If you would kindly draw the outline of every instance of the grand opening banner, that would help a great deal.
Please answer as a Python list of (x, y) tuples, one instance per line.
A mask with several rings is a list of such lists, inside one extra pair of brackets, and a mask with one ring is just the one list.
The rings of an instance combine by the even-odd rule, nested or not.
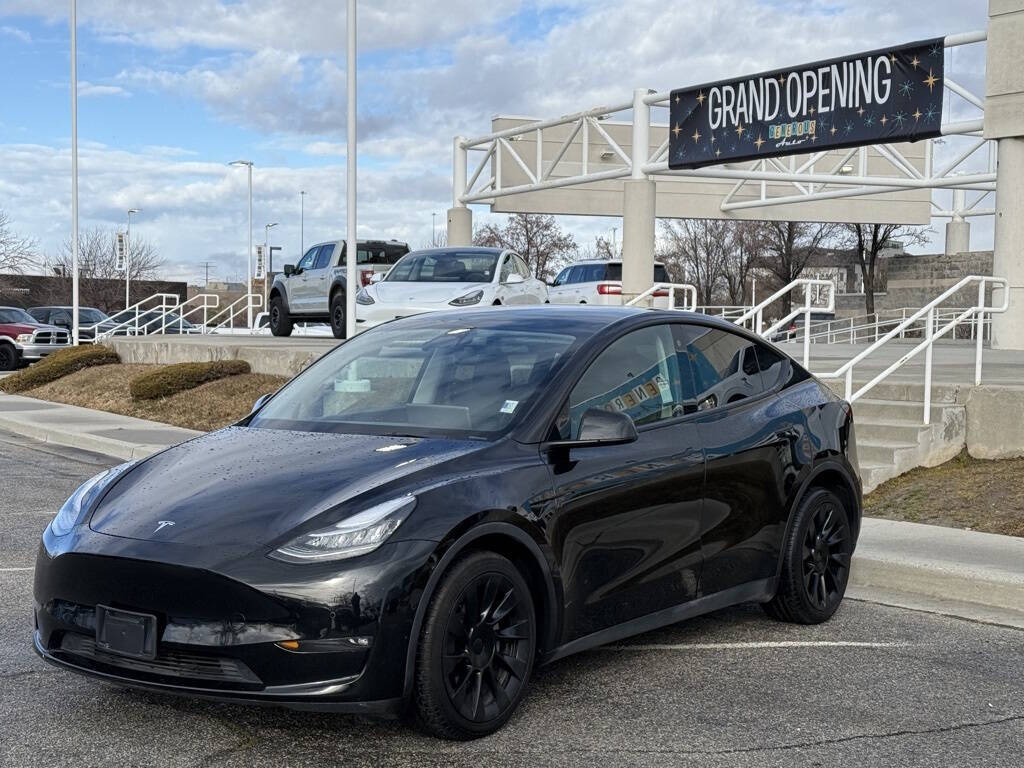
[(682, 169), (816, 151), (898, 141), (913, 141), (940, 135), (942, 113), (944, 50), (942, 37), (885, 49), (672, 91), (670, 105), (669, 168)]

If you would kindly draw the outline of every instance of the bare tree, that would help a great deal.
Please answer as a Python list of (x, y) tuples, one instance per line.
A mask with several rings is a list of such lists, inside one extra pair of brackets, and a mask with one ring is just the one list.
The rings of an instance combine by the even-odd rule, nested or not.
[(482, 246), (506, 248), (516, 251), (524, 258), (535, 276), (546, 281), (553, 276), (558, 265), (574, 257), (578, 251), (577, 245), (572, 235), (562, 230), (554, 216), (549, 215), (517, 213), (510, 215), (503, 228), (491, 223), (478, 229), (474, 236), (474, 244)]
[(6, 212), (0, 209), (0, 271), (20, 273), (38, 263), (39, 255), (37, 243), (34, 239), (22, 236), (13, 231), (11, 227), (11, 220)]
[[(124, 272), (117, 269), (116, 243), (116, 230), (95, 227), (79, 233), (79, 277), (84, 280), (97, 280), (89, 287), (93, 302), (100, 308), (107, 311), (124, 305)], [(155, 280), (164, 263), (153, 244), (141, 236), (133, 235), (129, 240), (128, 265), (132, 284), (147, 280)], [(47, 259), (47, 266), (55, 274), (70, 279), (72, 274), (72, 244), (70, 237), (65, 240), (57, 254)], [(133, 300), (141, 298), (133, 292)]]
[(730, 246), (725, 265), (724, 277), (730, 305), (743, 306), (747, 301), (747, 284), (755, 265), (763, 256), (764, 246), (757, 222), (749, 221), (731, 221), (731, 228)]
[(726, 284), (726, 274), (731, 247), (733, 222), (723, 220), (701, 219), (686, 219), (678, 221), (662, 220), (661, 227), (665, 245), (660, 255), (670, 272), (694, 284), (698, 293), (698, 303), (706, 306), (714, 303), (716, 296)]
[[(824, 223), (798, 222), (776, 222), (768, 221), (759, 223), (758, 228), (761, 242), (764, 250), (755, 265), (770, 273), (781, 287), (800, 277), (809, 262), (837, 232), (837, 225)], [(781, 301), (783, 314), (788, 314), (792, 307), (791, 296), (787, 294)]]
[(892, 240), (898, 240), (905, 245), (924, 245), (928, 240), (929, 229), (895, 224), (842, 224), (844, 243), (854, 250), (862, 276), (865, 299), (865, 310), (868, 315), (875, 315), (875, 293), (877, 286), (879, 256), (884, 247)]

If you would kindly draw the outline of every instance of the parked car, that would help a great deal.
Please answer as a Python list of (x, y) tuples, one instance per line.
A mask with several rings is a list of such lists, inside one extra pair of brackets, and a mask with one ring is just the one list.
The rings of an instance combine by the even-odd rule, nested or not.
[[(109, 316), (100, 310), (92, 307), (79, 307), (79, 342), (90, 342), (94, 340), (97, 332), (101, 333), (112, 326)], [(46, 307), (32, 307), (27, 310), (37, 321), (66, 329), (70, 332), (72, 328), (73, 306), (48, 306)]]
[(418, 251), (405, 255), (381, 280), (361, 289), (356, 298), (358, 328), (362, 330), (398, 318), (429, 311), (495, 305), (543, 304), (547, 299), (547, 288), (544, 282), (534, 277), (523, 259), (512, 251), (495, 248), (469, 247), (453, 247)]
[[(803, 338), (805, 321), (805, 314), (800, 314), (791, 320), (786, 327), (772, 334), (771, 340), (775, 343), (792, 340), (799, 340)], [(817, 330), (823, 331), (827, 328), (824, 324), (835, 320), (835, 313), (826, 311), (811, 311), (810, 328), (812, 335)]]
[(109, 325), (101, 326), (101, 333), (105, 327), (112, 329), (113, 335), (139, 335), (197, 333), (202, 329), (198, 326), (193, 324), (176, 313), (159, 310), (144, 310), (128, 309), (116, 313), (108, 319)]
[[(549, 287), (548, 292), (550, 304), (585, 304), (607, 306), (621, 306), (622, 276), (622, 260), (583, 260), (570, 265), (560, 271)], [(668, 283), (672, 282), (664, 264), (655, 262), (653, 278), (654, 283)], [(656, 308), (668, 308), (667, 298), (670, 294), (667, 290), (654, 292), (653, 296)], [(682, 296), (677, 296), (677, 302), (682, 303)]]
[[(76, 490), (44, 531), (34, 570), (35, 648), (50, 663), (120, 685), (218, 698), (367, 714), (403, 713), (411, 704), (430, 733), (459, 740), (482, 736), (501, 728), (526, 694), (534, 668), (570, 654), (741, 602), (759, 601), (775, 619), (810, 625), (831, 618), (843, 598), (862, 513), (851, 406), (773, 346), (729, 322), (687, 313), (633, 309), (541, 306), (427, 313), (382, 325), (338, 346), (272, 395), (263, 396), (240, 423), (102, 473)], [(730, 403), (715, 395), (737, 372), (730, 361), (747, 348), (754, 350), (746, 395)]]
[(11, 371), (17, 368), (24, 362), (32, 362), (40, 359), (56, 350), (70, 345), (70, 334), (66, 330), (52, 325), (41, 323), (23, 309), (14, 307), (0, 307), (0, 371)]
[[(297, 265), (285, 264), (283, 274), (275, 275), (269, 297), (270, 331), (276, 336), (290, 336), (295, 322), (329, 322), (335, 338), (344, 338), (346, 331), (345, 313), (346, 277), (346, 243), (344, 239), (316, 244), (308, 249)], [(375, 274), (385, 272), (409, 251), (408, 244), (396, 241), (360, 240), (357, 244), (357, 269), (361, 286), (368, 285)]]

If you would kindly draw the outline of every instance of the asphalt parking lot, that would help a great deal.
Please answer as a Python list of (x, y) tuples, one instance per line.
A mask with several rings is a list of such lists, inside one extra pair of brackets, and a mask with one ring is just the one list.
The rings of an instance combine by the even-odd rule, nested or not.
[(810, 628), (773, 623), (755, 606), (741, 606), (564, 660), (539, 671), (525, 705), (502, 732), (467, 745), (434, 741), (401, 724), (330, 715), (207, 703), (111, 688), (45, 665), (31, 650), (31, 569), (39, 533), (77, 483), (114, 462), (104, 457), (46, 446), (0, 431), (0, 766), (292, 766), (309, 765), (580, 766), (613, 765), (790, 766), (794, 765), (1021, 766), (1024, 759), (1024, 631), (848, 600), (829, 624)]

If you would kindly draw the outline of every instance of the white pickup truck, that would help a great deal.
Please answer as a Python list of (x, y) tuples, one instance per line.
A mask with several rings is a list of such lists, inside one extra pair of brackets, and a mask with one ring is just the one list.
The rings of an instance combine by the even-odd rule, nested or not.
[[(272, 334), (276, 336), (290, 336), (295, 322), (328, 322), (335, 338), (345, 338), (346, 257), (346, 241), (340, 239), (316, 244), (306, 250), (297, 265), (285, 264), (282, 274), (275, 275), (269, 297), (269, 323)], [(388, 271), (394, 263), (409, 251), (408, 244), (393, 240), (358, 240), (357, 245), (357, 272), (359, 283), (355, 290), (369, 283), (374, 273)]]

